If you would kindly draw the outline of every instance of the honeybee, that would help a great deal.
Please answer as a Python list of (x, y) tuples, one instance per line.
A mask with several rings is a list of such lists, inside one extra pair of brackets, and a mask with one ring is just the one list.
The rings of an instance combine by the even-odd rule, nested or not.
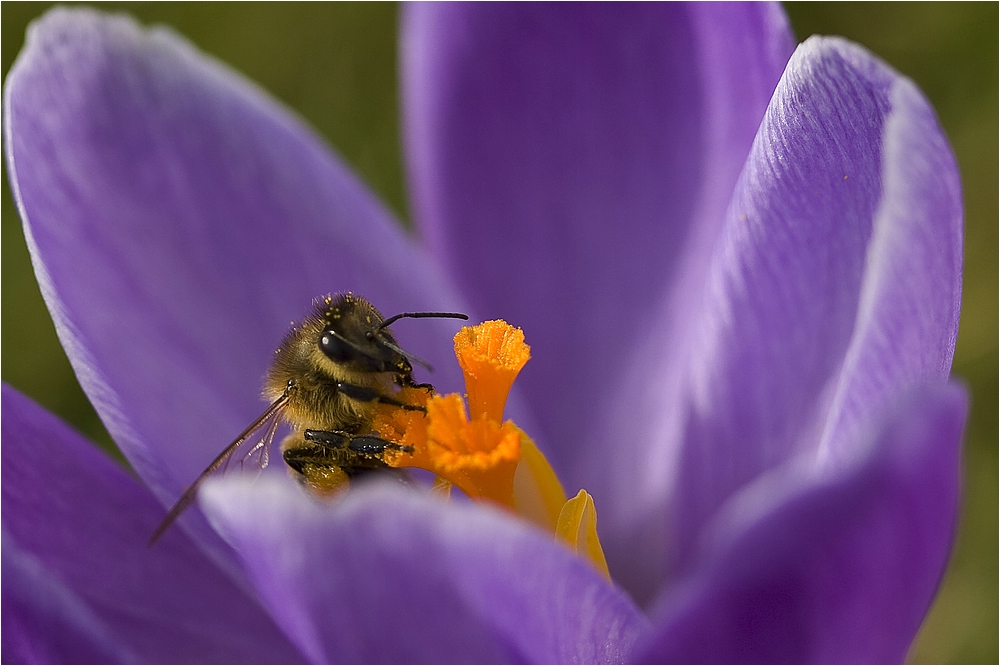
[(383, 455), (389, 450), (405, 450), (409, 448), (377, 436), (371, 428), (377, 404), (403, 409), (423, 411), (424, 407), (403, 403), (394, 397), (400, 387), (434, 389), (430, 384), (418, 384), (412, 379), (413, 362), (430, 369), (429, 365), (402, 349), (387, 327), (402, 318), (444, 318), (469, 319), (465, 314), (445, 312), (406, 312), (385, 319), (369, 301), (350, 292), (318, 299), (312, 313), (289, 331), (279, 345), (265, 379), (263, 394), (271, 405), (227, 446), (182, 494), (150, 538), (149, 545), (154, 543), (194, 501), (201, 482), (230, 463), (238, 449), (250, 447), (241, 457), (241, 462), (251, 460), (260, 467), (267, 466), (270, 446), (280, 423), (285, 420), (293, 430), (281, 443), (283, 459), (302, 481), (320, 492), (331, 489), (366, 471), (387, 468)]

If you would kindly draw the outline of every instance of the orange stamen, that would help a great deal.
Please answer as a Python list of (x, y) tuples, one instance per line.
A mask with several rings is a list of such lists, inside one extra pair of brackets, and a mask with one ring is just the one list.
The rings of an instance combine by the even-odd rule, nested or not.
[(465, 327), (454, 337), (455, 350), (466, 379), (466, 387), (473, 417), (469, 419), (461, 396), (454, 394), (427, 398), (413, 397), (408, 388), (398, 394), (401, 401), (425, 406), (427, 415), (411, 410), (381, 410), (374, 421), (375, 429), (386, 439), (413, 448), (412, 452), (389, 452), (384, 458), (390, 466), (422, 468), (433, 472), (456, 486), (472, 498), (488, 499), (514, 509), (514, 476), (520, 457), (521, 431), (511, 422), (501, 423), (506, 400), (514, 378), (530, 357), (530, 349), (523, 341), (523, 332), (502, 321), (491, 321), (472, 327)]
[(473, 327), (463, 327), (454, 338), (455, 352), (465, 377), (469, 405), (473, 420), (485, 417), (498, 423), (502, 421), (504, 407), (511, 387), (517, 375), (530, 357), (530, 347), (524, 343), (523, 331), (500, 320), (492, 320)]
[[(378, 404), (373, 422), (373, 429), (385, 439), (401, 445), (419, 448), (425, 446), (427, 421), (425, 411), (402, 409), (393, 405)], [(428, 389), (404, 387), (394, 396), (396, 400), (408, 405), (425, 408), (432, 394)], [(390, 451), (386, 453), (388, 462), (396, 452)]]
[(597, 517), (593, 499), (585, 490), (567, 501), (563, 488), (547, 460), (531, 439), (512, 422), (501, 423), (505, 404), (514, 379), (530, 357), (530, 349), (524, 342), (523, 332), (499, 320), (461, 329), (454, 339), (455, 352), (465, 376), (468, 402), (473, 418), (469, 418), (462, 397), (457, 394), (438, 396), (424, 389), (402, 388), (395, 398), (406, 404), (424, 407), (425, 411), (403, 409), (389, 405), (378, 405), (373, 423), (374, 429), (386, 440), (407, 447), (406, 451), (386, 450), (384, 461), (392, 467), (411, 467), (425, 469), (437, 475), (432, 492), (447, 497), (453, 484), (472, 499), (493, 501), (548, 530), (610, 578), (596, 529)]
[(457, 393), (433, 398), (428, 404), (428, 453), (438, 474), (451, 481), (472, 498), (486, 498), (513, 508), (513, 479), (520, 456), (520, 431), (509, 421), (503, 424), (486, 418), (468, 420), (462, 398)]
[(502, 424), (486, 419), (469, 420), (461, 397), (457, 394), (431, 397), (427, 403), (427, 415), (417, 412), (419, 416), (392, 414), (390, 418), (376, 417), (375, 427), (383, 437), (413, 448), (412, 452), (393, 451), (385, 453), (385, 461), (392, 467), (414, 467), (431, 471), (460, 489), (472, 499), (489, 499), (509, 507), (514, 507), (513, 490), (514, 476), (520, 456), (521, 431), (511, 422)]

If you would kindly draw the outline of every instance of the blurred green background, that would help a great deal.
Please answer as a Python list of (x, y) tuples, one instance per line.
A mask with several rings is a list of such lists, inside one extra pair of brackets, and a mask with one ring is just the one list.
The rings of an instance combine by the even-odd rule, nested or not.
[[(940, 594), (911, 652), (912, 662), (998, 663), (998, 469), (997, 465), (998, 305), (998, 5), (994, 3), (787, 3), (786, 8), (799, 41), (812, 34), (839, 34), (861, 43), (917, 82), (932, 102), (956, 152), (963, 178), (966, 212), (966, 239), (963, 308), (953, 373), (969, 385), (973, 398), (966, 445), (964, 509), (956, 548)], [(397, 5), (385, 3), (115, 3), (103, 9), (131, 13), (143, 22), (168, 24), (206, 51), (245, 74), (302, 115), (406, 223), (408, 214), (401, 159), (396, 78)], [(0, 279), (0, 376), (59, 415), (117, 456), (114, 446), (77, 383), (58, 340), (36, 284), (4, 169)], [(2, 3), (2, 68), (4, 78), (22, 45), (26, 26), (52, 3)]]

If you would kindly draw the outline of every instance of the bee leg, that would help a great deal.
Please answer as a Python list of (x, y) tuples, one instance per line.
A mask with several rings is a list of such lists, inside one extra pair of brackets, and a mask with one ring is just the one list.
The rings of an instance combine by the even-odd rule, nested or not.
[(375, 436), (355, 435), (340, 431), (329, 431), (308, 429), (303, 432), (303, 437), (306, 441), (319, 443), (325, 446), (333, 448), (346, 448), (353, 452), (365, 455), (378, 455), (383, 453), (387, 450), (395, 450), (407, 452), (412, 452), (412, 447), (398, 444)]
[(373, 389), (352, 384), (342, 382), (337, 384), (337, 390), (347, 397), (360, 402), (377, 402), (402, 408), (403, 409), (415, 411), (426, 411), (424, 407), (415, 405), (406, 404), (384, 395)]
[(406, 484), (410, 484), (410, 477), (404, 470), (389, 468), (381, 456), (387, 449), (406, 450), (411, 449), (373, 436), (365, 436), (339, 431), (306, 430), (289, 436), (283, 444), (283, 459), (305, 486), (320, 496), (329, 496), (346, 488), (347, 482), (369, 474), (389, 477)]
[(331, 451), (342, 451), (342, 449), (334, 449), (321, 445), (313, 445), (304, 441), (301, 433), (295, 433), (285, 439), (282, 453), (284, 461), (295, 474), (297, 480), (319, 497), (331, 496), (347, 488), (351, 475), (337, 464), (337, 460), (330, 456)]
[[(312, 478), (330, 468), (339, 468), (349, 476), (356, 470), (367, 469), (380, 469), (388, 466), (376, 455), (370, 455), (353, 450), (345, 445), (347, 440), (331, 446), (320, 441), (312, 442), (305, 440), (301, 445), (285, 449), (282, 455), (286, 464), (305, 478), (307, 482)], [(336, 433), (323, 433), (330, 436)]]
[(433, 385), (429, 383), (415, 383), (411, 378), (410, 382), (405, 386), (412, 388), (420, 389), (424, 389), (432, 392), (435, 390)]
[(359, 453), (371, 455), (377, 455), (383, 453), (387, 450), (395, 450), (410, 453), (414, 451), (413, 447), (392, 442), (373, 436), (357, 436), (352, 438), (349, 444), (350, 449)]
[(395, 382), (400, 386), (410, 388), (425, 389), (432, 392), (435, 390), (433, 385), (429, 383), (416, 383), (410, 374), (400, 374), (395, 378)]
[(310, 429), (306, 429), (303, 433), (303, 439), (308, 442), (316, 442), (322, 445), (334, 448), (342, 448), (347, 444), (354, 435), (343, 431), (330, 431)]

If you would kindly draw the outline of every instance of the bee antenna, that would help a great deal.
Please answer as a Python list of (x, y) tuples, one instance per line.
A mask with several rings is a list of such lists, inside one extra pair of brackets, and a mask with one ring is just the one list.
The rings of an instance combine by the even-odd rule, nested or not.
[(379, 325), (377, 330), (382, 330), (398, 320), (402, 318), (447, 318), (469, 320), (469, 316), (461, 313), (443, 312), (405, 312), (392, 316), (385, 320)]
[(403, 350), (403, 349), (382, 337), (378, 337), (378, 343), (401, 355), (410, 361), (419, 365), (431, 372), (433, 372), (433, 368), (430, 363), (410, 353)]

